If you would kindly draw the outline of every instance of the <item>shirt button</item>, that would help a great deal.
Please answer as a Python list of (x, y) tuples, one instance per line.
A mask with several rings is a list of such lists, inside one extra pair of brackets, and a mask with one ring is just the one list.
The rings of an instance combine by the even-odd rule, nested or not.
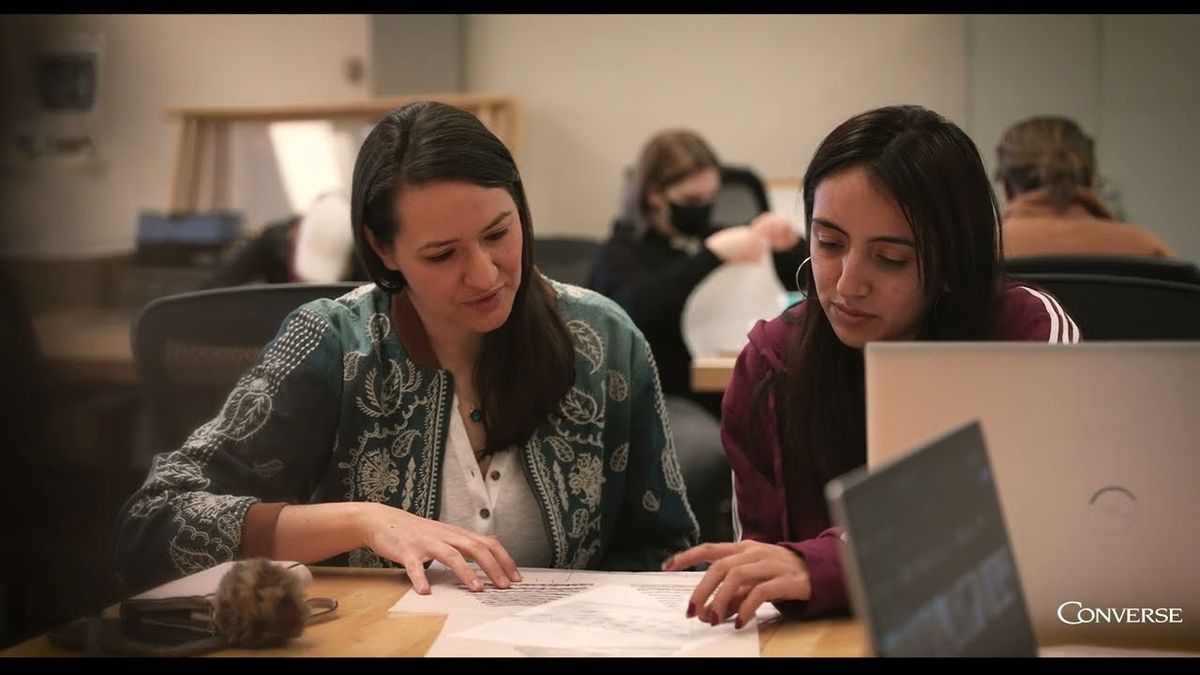
[(485, 519), (489, 518), (490, 514), (490, 510), (486, 508), (482, 508), (479, 513), (480, 517)]
[(500, 472), (495, 470), (493, 470), (490, 474), (490, 478), (494, 481), (495, 481), (499, 480), (500, 476)]

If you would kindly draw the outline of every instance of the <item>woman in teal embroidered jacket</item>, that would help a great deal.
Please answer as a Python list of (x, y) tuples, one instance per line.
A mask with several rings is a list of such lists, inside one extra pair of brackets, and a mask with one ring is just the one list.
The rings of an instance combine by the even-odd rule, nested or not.
[[(374, 282), (336, 300), (318, 300), (294, 310), (253, 367), (243, 374), (218, 415), (195, 431), (179, 449), (156, 456), (145, 483), (127, 502), (118, 518), (117, 569), (137, 588), (235, 559), (256, 556), (357, 566), (405, 566), (418, 593), (430, 591), (422, 566), (435, 559), (452, 568), (471, 589), (483, 586), (466, 562), (473, 561), (499, 588), (521, 579), (517, 565), (648, 571), (699, 537), (669, 432), (655, 363), (643, 336), (619, 307), (598, 294), (543, 278), (532, 265), (533, 236), (525, 193), (510, 152), (474, 116), (451, 106), (421, 101), (393, 110), (365, 139), (354, 169), (351, 215), (358, 252)], [(498, 487), (500, 475), (525, 477)]]

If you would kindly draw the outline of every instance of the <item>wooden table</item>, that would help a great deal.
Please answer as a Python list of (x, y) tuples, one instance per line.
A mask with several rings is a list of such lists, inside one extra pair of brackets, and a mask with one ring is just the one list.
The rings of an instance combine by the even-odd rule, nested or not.
[[(430, 649), (445, 621), (445, 616), (389, 614), (387, 610), (411, 588), (402, 570), (384, 569), (379, 570), (313, 567), (314, 579), (309, 589), (310, 596), (334, 597), (340, 603), (335, 619), (308, 627), (302, 636), (281, 648), (257, 650), (233, 649), (220, 651), (217, 655), (308, 656), (422, 656)], [(759, 628), (760, 650), (762, 656), (860, 656), (866, 654), (865, 637), (861, 625), (851, 618), (804, 621), (774, 622)], [(45, 636), (40, 636), (1, 652), (7, 656), (66, 656), (79, 654), (53, 646)]]
[(69, 309), (36, 314), (32, 319), (40, 348), (51, 378), (54, 382), (75, 384), (133, 386), (138, 381), (131, 343), (131, 327), (134, 317), (133, 313), (127, 310), (97, 309)]
[(691, 366), (691, 381), (693, 390), (697, 392), (723, 392), (731, 379), (737, 356), (717, 356), (715, 357), (702, 357), (693, 359)]

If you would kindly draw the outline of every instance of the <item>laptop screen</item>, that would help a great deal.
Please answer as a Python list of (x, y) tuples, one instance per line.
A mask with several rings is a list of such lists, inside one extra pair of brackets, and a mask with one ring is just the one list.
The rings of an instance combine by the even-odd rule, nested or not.
[(866, 624), (875, 650), (880, 656), (1036, 656), (1036, 646), (979, 424), (975, 420), (870, 473), (865, 467), (831, 481), (826, 490), (835, 523), (843, 529), (843, 565), (856, 615)]

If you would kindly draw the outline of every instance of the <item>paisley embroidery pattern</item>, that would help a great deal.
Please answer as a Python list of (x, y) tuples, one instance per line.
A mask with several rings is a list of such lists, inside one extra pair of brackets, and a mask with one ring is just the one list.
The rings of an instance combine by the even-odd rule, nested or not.
[(642, 505), (645, 510), (651, 512), (658, 512), (661, 502), (655, 494), (648, 490), (643, 494)]
[(581, 496), (589, 509), (594, 509), (599, 506), (602, 486), (605, 480), (602, 461), (598, 455), (587, 453), (578, 453), (577, 460), (570, 470), (568, 485), (573, 494)]
[(623, 374), (616, 370), (608, 370), (607, 389), (608, 397), (614, 401), (619, 402), (624, 402), (629, 396), (629, 386), (628, 382)]
[(615, 472), (624, 472), (627, 466), (629, 450), (629, 443), (626, 442), (617, 447), (610, 459), (610, 469)]
[(576, 354), (584, 359), (590, 366), (589, 374), (593, 374), (600, 370), (604, 363), (605, 347), (603, 340), (592, 326), (582, 320), (572, 320), (565, 323), (575, 345)]

